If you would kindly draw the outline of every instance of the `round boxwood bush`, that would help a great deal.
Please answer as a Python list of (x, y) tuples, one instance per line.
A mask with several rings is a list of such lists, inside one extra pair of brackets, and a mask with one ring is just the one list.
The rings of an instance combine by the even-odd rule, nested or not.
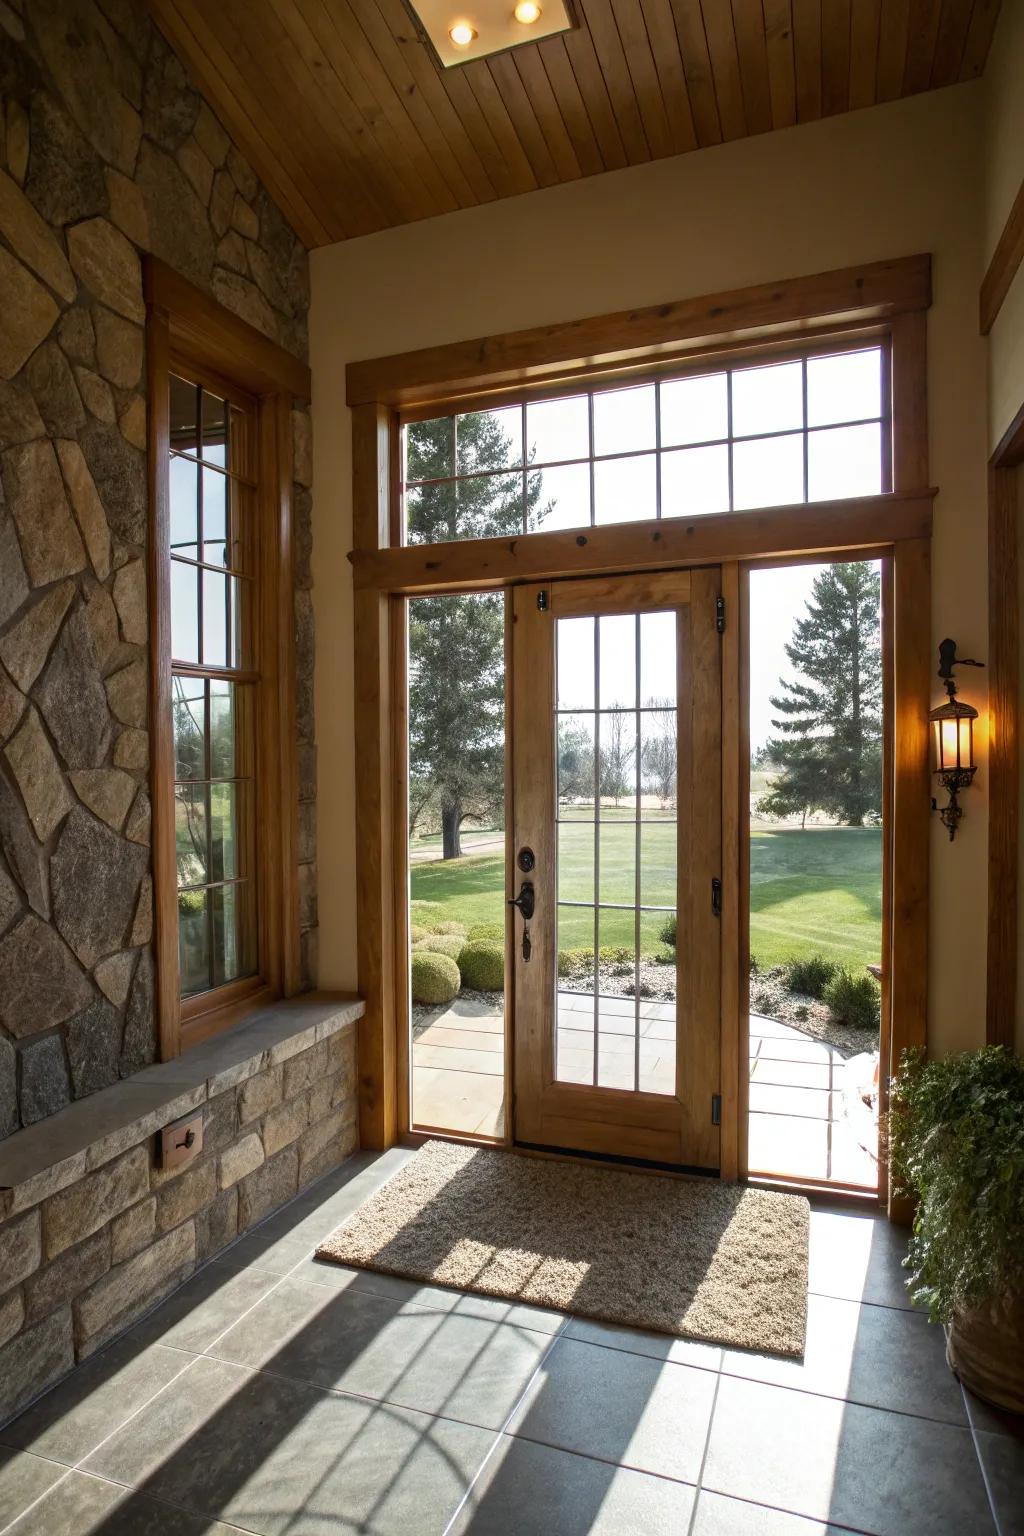
[(494, 940), (475, 940), (466, 943), (459, 958), (458, 966), (464, 985), (472, 990), (501, 992), (504, 988), (504, 947)]
[(467, 936), (467, 927), (460, 922), (445, 920), (430, 925), (429, 933), (436, 936), (460, 936), (464, 938)]
[(487, 940), (504, 942), (505, 932), (503, 925), (496, 923), (483, 923), (470, 926), (467, 937), (471, 940)]
[(877, 1030), (880, 1023), (880, 989), (871, 974), (855, 975), (847, 969), (840, 967), (823, 989), (822, 998), (839, 1024)]
[(414, 951), (419, 952), (428, 952), (446, 955), (458, 964), (460, 955), (466, 944), (466, 940), (460, 936), (450, 935), (429, 935), (414, 945)]
[(430, 936), (429, 930), (425, 927), (421, 925), (412, 923), (409, 930), (410, 944), (415, 945)]
[(426, 1005), (441, 1005), (451, 1001), (458, 995), (460, 988), (460, 971), (454, 960), (446, 955), (417, 949), (413, 952), (411, 958), (411, 992), (413, 1002)]

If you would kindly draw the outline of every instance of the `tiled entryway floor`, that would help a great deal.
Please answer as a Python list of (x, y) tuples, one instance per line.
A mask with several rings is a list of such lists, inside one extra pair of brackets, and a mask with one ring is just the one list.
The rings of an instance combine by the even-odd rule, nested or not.
[(812, 1216), (807, 1356), (801, 1364), (624, 1330), (316, 1262), (312, 1248), (411, 1154), (396, 1152), (353, 1159), (210, 1265), (157, 1312), (0, 1433), (0, 1530), (13, 1536), (320, 1536), (360, 1532), (383, 1536), (584, 1536), (837, 1536), (841, 1530), (905, 1536), (1015, 1536), (1024, 1531), (1024, 1459), (1012, 1426), (970, 1404), (944, 1365), (942, 1335), (907, 1306), (899, 1263), (902, 1239), (882, 1221), (819, 1207)]
[(812, 1039), (792, 1026), (756, 1015), (750, 1015), (750, 1069), (748, 1137), (748, 1166), (751, 1172), (832, 1182), (840, 1185), (876, 1189), (878, 1180), (877, 1161), (858, 1141), (844, 1110), (845, 1062), (843, 1055), (827, 1044)]

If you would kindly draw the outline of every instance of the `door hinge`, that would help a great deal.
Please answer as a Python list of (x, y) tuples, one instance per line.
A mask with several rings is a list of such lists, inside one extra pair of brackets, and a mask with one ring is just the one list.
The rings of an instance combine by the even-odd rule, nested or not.
[(711, 902), (712, 912), (716, 917), (720, 917), (722, 912), (722, 883), (721, 879), (717, 877), (713, 877), (711, 883)]
[(716, 1093), (712, 1095), (711, 1106), (711, 1123), (715, 1126), (720, 1126), (721, 1122), (721, 1095)]
[(716, 629), (719, 634), (724, 634), (726, 627), (726, 608), (724, 596), (720, 595), (716, 599), (715, 610), (716, 608)]
[(549, 593), (545, 590), (540, 590), (537, 595), (537, 609), (542, 612), (547, 611), (549, 606)]

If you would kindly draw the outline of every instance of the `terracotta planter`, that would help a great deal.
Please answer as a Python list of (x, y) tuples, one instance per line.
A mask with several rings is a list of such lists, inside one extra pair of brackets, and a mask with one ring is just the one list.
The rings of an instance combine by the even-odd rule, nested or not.
[(995, 1301), (987, 1306), (958, 1314), (949, 1329), (946, 1351), (947, 1362), (966, 1388), (988, 1402), (1015, 1413), (1024, 1413), (1024, 1294)]

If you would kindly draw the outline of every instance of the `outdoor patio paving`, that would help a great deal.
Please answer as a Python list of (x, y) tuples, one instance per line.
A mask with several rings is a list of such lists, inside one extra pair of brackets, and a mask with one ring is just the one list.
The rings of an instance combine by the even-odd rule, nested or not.
[[(749, 1171), (873, 1188), (878, 1178), (874, 1157), (858, 1143), (844, 1113), (844, 1059), (838, 1051), (788, 1025), (753, 1014), (750, 1025)], [(461, 995), (442, 1013), (415, 1028), (413, 1047), (413, 1125), (492, 1137), (503, 1135), (504, 1097), (504, 1036), (501, 1004)], [(673, 1003), (641, 1002), (639, 1042), (634, 1036), (632, 999), (603, 997), (598, 1018), (598, 1083), (602, 1086), (671, 1094), (675, 1075)], [(560, 992), (557, 1043), (558, 1076), (563, 1082), (593, 1081), (594, 1016), (592, 996)]]

